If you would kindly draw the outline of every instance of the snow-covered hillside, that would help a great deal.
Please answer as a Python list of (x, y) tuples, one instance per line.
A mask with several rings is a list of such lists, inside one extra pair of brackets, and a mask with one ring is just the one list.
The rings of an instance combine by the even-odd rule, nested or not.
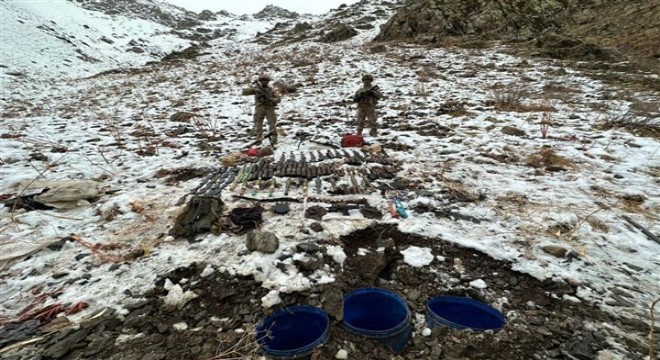
[(281, 19), (276, 11), (270, 17), (267, 12), (261, 12), (259, 16), (238, 16), (224, 12), (191, 18), (194, 14), (172, 6), (165, 6), (157, 12), (159, 3), (148, 0), (134, 0), (117, 3), (124, 6), (118, 8), (104, 1), (78, 3), (70, 1), (44, 2), (16, 1), (0, 1), (0, 70), (8, 83), (12, 77), (49, 78), (76, 78), (88, 76), (111, 69), (139, 67), (150, 61), (157, 61), (173, 51), (179, 51), (195, 43), (217, 39), (221, 39), (233, 43), (248, 41), (259, 32), (265, 32)]
[[(508, 55), (506, 47), (431, 49), (413, 45), (368, 43), (396, 4), (364, 1), (356, 8), (340, 9), (321, 18), (297, 18), (274, 30), (283, 19), (219, 14), (204, 25), (227, 33), (210, 41), (200, 57), (141, 68), (137, 72), (84, 77), (110, 67), (133, 65), (188, 44), (160, 24), (85, 11), (67, 2), (56, 5), (0, 2), (13, 37), (2, 34), (4, 73), (25, 72), (2, 99), (0, 126), (0, 199), (8, 205), (0, 209), (0, 356), (15, 358), (211, 358), (272, 310), (295, 302), (330, 307), (333, 292), (340, 295), (359, 287), (380, 286), (401, 293), (410, 306), (415, 330), (401, 359), (463, 358), (478, 359), (643, 359), (649, 326), (648, 306), (660, 294), (660, 245), (625, 218), (656, 234), (660, 233), (660, 141), (651, 133), (636, 133), (618, 126), (632, 120), (657, 119), (660, 94), (641, 88), (610, 85), (562, 61)], [(220, 225), (189, 240), (169, 235), (176, 217), (208, 174), (220, 171), (237, 172), (254, 158), (224, 156), (244, 150), (251, 141), (253, 98), (240, 95), (261, 71), (286, 84), (298, 84), (297, 91), (285, 94), (277, 112), (282, 133), (272, 161), (317, 157), (327, 141), (338, 143), (341, 135), (353, 131), (354, 108), (344, 102), (359, 86), (362, 73), (372, 73), (385, 96), (379, 107), (379, 134), (366, 139), (385, 148), (388, 164), (368, 160), (357, 165), (342, 156), (322, 160), (338, 171), (321, 179), (317, 195), (314, 180), (295, 178), (288, 215), (274, 215), (269, 198), (284, 198), (286, 177), (278, 177), (271, 196), (254, 181), (243, 195), (263, 202), (263, 229), (279, 238), (274, 254), (248, 250), (245, 236)], [(446, 293), (468, 295), (495, 306), (507, 316), (509, 324), (498, 334), (425, 330), (426, 298)], [(333, 358), (341, 349), (356, 359), (393, 359), (374, 342), (358, 341), (335, 322), (331, 340), (319, 351), (321, 358)], [(375, 219), (355, 210), (306, 218), (309, 207), (328, 209), (334, 201), (363, 201), (382, 215)], [(360, 24), (375, 15), (347, 41), (319, 42), (342, 15), (346, 24)], [(62, 185), (74, 186), (75, 201), (45, 202), (49, 207), (38, 207), (44, 191)], [(239, 198), (241, 186), (221, 192), (224, 214), (237, 207), (253, 206), (255, 202)], [(393, 196), (403, 203), (409, 217), (396, 217), (387, 210)], [(154, 54), (125, 52), (139, 37)], [(309, 21), (308, 34), (292, 41), (297, 23)], [(356, 190), (363, 185), (360, 194), (335, 194), (333, 187)], [(656, 74), (635, 73), (640, 80), (658, 79)], [(371, 190), (360, 174), (376, 176)], [(18, 46), (28, 41), (42, 52)], [(378, 177), (384, 170), (396, 178)], [(38, 76), (60, 77), (44, 82)], [(70, 59), (53, 65), (52, 58)]]

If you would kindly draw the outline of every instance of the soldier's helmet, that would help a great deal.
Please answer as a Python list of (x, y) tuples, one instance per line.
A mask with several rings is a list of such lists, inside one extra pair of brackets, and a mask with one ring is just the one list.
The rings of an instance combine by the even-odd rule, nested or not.
[(258, 80), (261, 81), (270, 81), (271, 79), (269, 75), (265, 74), (261, 74), (258, 76)]
[(365, 74), (362, 76), (362, 80), (364, 81), (366, 80), (373, 81), (374, 78), (373, 75), (369, 74)]

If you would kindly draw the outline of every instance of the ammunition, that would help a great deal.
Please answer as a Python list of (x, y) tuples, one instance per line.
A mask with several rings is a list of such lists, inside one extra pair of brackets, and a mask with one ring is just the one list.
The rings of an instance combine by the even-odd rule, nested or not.
[(365, 155), (360, 154), (358, 151), (354, 150), (352, 151), (354, 155), (358, 160), (359, 158), (360, 163), (364, 162), (367, 159), (363, 156)]
[(268, 170), (266, 177), (266, 179), (271, 179), (272, 177), (274, 181), (274, 178), (275, 166), (271, 165), (269, 165)]
[(246, 165), (244, 165), (237, 176), (235, 177), (234, 181), (230, 187), (229, 190), (233, 192), (240, 181), (244, 174), (246, 170)]
[(332, 175), (329, 179), (331, 184), (332, 190), (335, 191), (337, 190), (337, 177), (333, 176)]
[(287, 196), (288, 196), (292, 181), (291, 178), (287, 178), (285, 185), (285, 190), (284, 195)]
[(316, 179), (316, 192), (317, 194), (321, 194), (322, 181), (321, 181), (320, 177), (317, 176)]
[(276, 186), (276, 182), (275, 178), (272, 178), (270, 181), (270, 185), (269, 190), (268, 197), (272, 197)]

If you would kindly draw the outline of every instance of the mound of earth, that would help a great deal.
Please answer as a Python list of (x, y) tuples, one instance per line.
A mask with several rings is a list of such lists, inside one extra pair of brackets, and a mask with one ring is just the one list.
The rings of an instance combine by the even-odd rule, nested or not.
[(656, 59), (660, 54), (656, 44), (660, 36), (660, 1), (622, 1), (618, 0), (596, 1), (556, 0), (532, 0), (523, 2), (511, 0), (478, 0), (470, 1), (448, 0), (412, 0), (407, 6), (400, 9), (382, 28), (376, 40), (401, 40), (429, 44), (440, 44), (449, 36), (476, 36), (485, 40), (501, 40), (524, 41), (541, 38), (534, 43), (542, 49), (549, 49), (544, 53), (553, 57), (586, 60), (613, 60), (619, 58), (619, 53), (635, 58)]

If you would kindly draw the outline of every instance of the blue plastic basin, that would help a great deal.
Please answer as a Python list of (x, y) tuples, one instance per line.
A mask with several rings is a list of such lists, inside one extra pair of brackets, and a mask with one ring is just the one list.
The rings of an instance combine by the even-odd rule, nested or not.
[(292, 306), (278, 311), (267, 317), (256, 329), (256, 338), (263, 352), (273, 357), (293, 359), (311, 354), (314, 349), (325, 342), (329, 336), (329, 319), (326, 312), (318, 308), (310, 306)]
[(350, 331), (356, 334), (376, 339), (396, 352), (402, 351), (412, 332), (410, 312), (405, 301), (395, 293), (387, 290), (375, 288), (365, 288), (356, 290), (344, 296), (344, 311), (343, 324)]
[(470, 298), (451, 296), (441, 296), (430, 299), (427, 303), (427, 325), (431, 328), (446, 326), (458, 329), (471, 329), (477, 331), (481, 331), (492, 330), (496, 332), (502, 329), (506, 322), (506, 320), (502, 313), (488, 305)]

